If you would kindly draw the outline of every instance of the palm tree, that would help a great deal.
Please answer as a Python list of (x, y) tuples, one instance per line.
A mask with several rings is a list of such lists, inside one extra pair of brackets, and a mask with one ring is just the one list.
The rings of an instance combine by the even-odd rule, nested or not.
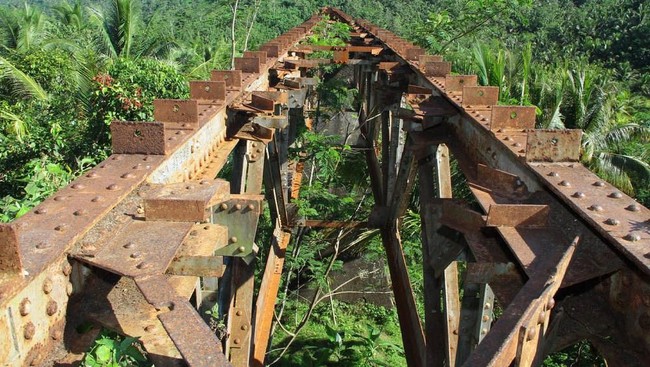
[(633, 122), (620, 122), (616, 115), (625, 112), (626, 100), (617, 99), (618, 91), (617, 84), (610, 80), (609, 76), (600, 70), (596, 70), (585, 65), (578, 65), (572, 70), (567, 71), (567, 92), (568, 108), (565, 114), (572, 119), (567, 126), (583, 129), (582, 151), (582, 161), (595, 172), (622, 190), (630, 194), (634, 194), (634, 186), (630, 177), (639, 178), (641, 182), (650, 182), (650, 165), (638, 157), (621, 153), (623, 145), (635, 139), (650, 141), (650, 127)]
[(130, 57), (134, 43), (134, 39), (138, 30), (139, 8), (136, 0), (112, 0), (110, 6), (106, 9), (91, 9), (91, 20), (98, 28), (100, 32), (100, 40), (105, 52), (109, 57), (114, 58), (119, 56), (124, 57)]
[(61, 23), (66, 26), (74, 30), (80, 30), (85, 28), (86, 24), (85, 20), (86, 16), (80, 0), (78, 0), (72, 5), (67, 2), (63, 2), (57, 5), (52, 8), (57, 14)]
[(31, 48), (41, 43), (46, 37), (46, 19), (41, 10), (25, 3), (23, 9), (9, 9), (5, 8), (0, 15), (0, 32), (3, 36), (2, 45), (7, 48), (19, 51), (27, 51)]
[[(7, 82), (10, 86), (9, 93), (11, 93), (10, 97), (27, 98), (31, 98), (39, 100), (48, 100), (48, 95), (39, 84), (33, 79), (14, 66), (11, 62), (0, 56), (0, 81)], [(18, 141), (22, 142), (24, 137), (29, 136), (29, 128), (27, 123), (18, 115), (14, 113), (4, 106), (0, 108), (0, 120), (8, 122), (8, 124), (5, 128), (8, 132), (15, 136)]]

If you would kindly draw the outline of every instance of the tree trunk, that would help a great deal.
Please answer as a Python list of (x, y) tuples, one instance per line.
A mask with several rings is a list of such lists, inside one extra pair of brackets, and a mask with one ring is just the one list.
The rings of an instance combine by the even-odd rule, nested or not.
[(249, 23), (245, 39), (244, 46), (243, 50), (246, 51), (248, 50), (248, 45), (252, 29), (255, 22), (256, 18), (261, 2), (261, 0), (256, 0), (254, 4), (254, 9), (253, 11), (252, 18)]
[(235, 0), (234, 5), (231, 7), (233, 15), (232, 19), (231, 28), (231, 47), (232, 45), (231, 52), (231, 69), (234, 69), (234, 60), (236, 52), (236, 33), (235, 35), (236, 27), (236, 19), (239, 1), (240, 0)]

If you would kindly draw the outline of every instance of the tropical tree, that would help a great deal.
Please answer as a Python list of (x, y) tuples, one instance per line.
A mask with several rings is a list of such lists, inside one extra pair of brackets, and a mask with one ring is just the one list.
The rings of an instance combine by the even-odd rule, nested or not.
[(27, 51), (33, 47), (43, 42), (47, 35), (46, 28), (46, 18), (41, 9), (29, 5), (25, 3), (23, 9), (13, 8), (5, 8), (0, 15), (0, 34), (2, 34), (2, 45), (6, 48), (21, 51)]
[(134, 39), (139, 27), (139, 12), (140, 10), (138, 2), (134, 0), (112, 0), (109, 6), (103, 9), (91, 8), (91, 21), (97, 28), (99, 32), (99, 40), (103, 52), (111, 58), (115, 58), (119, 56), (130, 58), (134, 43)]

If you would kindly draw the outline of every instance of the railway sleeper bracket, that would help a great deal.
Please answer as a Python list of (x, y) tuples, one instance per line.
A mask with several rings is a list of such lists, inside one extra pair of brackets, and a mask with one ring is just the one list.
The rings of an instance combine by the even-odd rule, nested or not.
[(145, 212), (145, 216), (148, 221), (176, 221), (205, 222), (209, 220), (210, 216), (210, 208), (216, 204), (229, 199), (230, 195), (230, 182), (223, 180), (217, 179), (212, 181), (205, 180), (198, 183), (194, 182), (188, 182), (164, 185), (154, 187), (150, 192), (146, 194), (144, 202)]
[(112, 150), (113, 154), (136, 154), (159, 155), (165, 155), (170, 152), (166, 144), (167, 140), (166, 132), (164, 123), (155, 121), (154, 122), (134, 121), (113, 121), (110, 126), (112, 141)]

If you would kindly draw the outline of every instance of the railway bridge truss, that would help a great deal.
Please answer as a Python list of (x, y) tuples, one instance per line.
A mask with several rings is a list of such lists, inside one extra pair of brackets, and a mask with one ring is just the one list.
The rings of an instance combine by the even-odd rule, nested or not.
[[(498, 105), (498, 87), (479, 86), (475, 75), (453, 75), (450, 63), (367, 21), (351, 17), (337, 9), (326, 8), (302, 24), (236, 59), (234, 70), (213, 71), (209, 81), (190, 81), (191, 99), (154, 101), (155, 122), (115, 122), (111, 125), (113, 155), (14, 222), (0, 225), (0, 360), (5, 366), (45, 365), (57, 351), (72, 354), (83, 337), (76, 332), (81, 323), (91, 321), (126, 335), (138, 336), (156, 366), (263, 366), (287, 246), (297, 226), (329, 224), (301, 221), (293, 203), (300, 189), (303, 163), (290, 160), (288, 150), (310, 105), (317, 81), (306, 76), (308, 69), (331, 63), (349, 66), (360, 95), (359, 142), (365, 149), (375, 206), (365, 225), (379, 230), (385, 250), (408, 366), (536, 366), (546, 355), (585, 339), (590, 341), (611, 366), (649, 366), (650, 358), (650, 211), (579, 164), (581, 130), (535, 130), (535, 107)], [(419, 184), (425, 299), (425, 318), (418, 317), (399, 236), (399, 225), (415, 181)], [(352, 26), (346, 46), (312, 46), (301, 42), (323, 15)], [(254, 298), (255, 262), (261, 251), (254, 241), (262, 205), (269, 206), (275, 226), (262, 274), (259, 294)], [(478, 206), (452, 198), (450, 164), (452, 155), (465, 177)], [(225, 305), (226, 335), (220, 340), (200, 315), (217, 303)], [(230, 157), (234, 163), (231, 181), (215, 178)], [(457, 258), (468, 258), (460, 299)], [(334, 51), (331, 59), (308, 58), (315, 51)], [(495, 322), (494, 300), (504, 308)]]

